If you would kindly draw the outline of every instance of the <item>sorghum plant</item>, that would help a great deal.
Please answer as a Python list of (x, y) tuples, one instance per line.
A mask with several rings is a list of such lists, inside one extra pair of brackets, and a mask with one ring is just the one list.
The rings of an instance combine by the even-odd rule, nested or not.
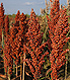
[[(23, 12), (20, 16), (20, 29), (21, 29), (19, 33), (20, 38), (22, 43), (21, 50), (23, 50), (22, 52), (23, 52), (24, 57), (23, 57), (25, 60), (26, 56), (26, 55), (24, 51), (24, 46), (22, 45), (24, 45), (28, 42), (27, 41), (25, 34), (27, 33), (28, 29), (28, 24), (27, 26), (28, 21), (26, 15), (25, 16)], [(25, 77), (25, 62), (23, 62), (23, 80), (26, 80), (24, 79)], [(22, 70), (20, 71), (21, 73), (22, 76)], [(22, 54), (21, 57), (22, 59)], [(22, 61), (21, 60), (21, 62), (22, 62)], [(22, 68), (21, 67), (21, 69), (22, 69)]]
[[(10, 29), (9, 34), (7, 34), (7, 37), (5, 39), (4, 44), (5, 42), (4, 49), (4, 53), (5, 65), (6, 63), (5, 68), (6, 73), (8, 69), (7, 69), (9, 66), (9, 75), (11, 73), (12, 75), (12, 69), (11, 71), (13, 64), (13, 60), (12, 62), (13, 58), (15, 60), (15, 64), (17, 65), (20, 57), (22, 53), (23, 45), (24, 41), (25, 43), (24, 37), (25, 31), (27, 31), (27, 24), (26, 17), (23, 13), (20, 15), (18, 15), (19, 11), (18, 12), (16, 16), (17, 17), (15, 21), (15, 24), (12, 25), (14, 26)], [(5, 32), (7, 33), (8, 29), (8, 17), (7, 15), (5, 22)], [(18, 18), (18, 16), (19, 16), (19, 17)], [(19, 22), (20, 22), (20, 23), (19, 24)], [(26, 27), (26, 30), (25, 29)]]
[(42, 44), (41, 45), (43, 34), (44, 33), (40, 33), (40, 26), (38, 22), (35, 14), (33, 10), (34, 9), (32, 9), (29, 21), (28, 22), (29, 28), (28, 29), (28, 33), (27, 31), (26, 35), (28, 42), (28, 44), (24, 45), (24, 52), (29, 54), (31, 57), (31, 59), (24, 59), (23, 61), (27, 62), (32, 74), (33, 74), (34, 79), (32, 80), (38, 80), (40, 77), (41, 72), (43, 63), (45, 62), (44, 58), (48, 53), (48, 51), (46, 51), (43, 55), (42, 52), (44, 51), (44, 47), (45, 47), (47, 43), (46, 42)]
[(61, 65), (64, 65), (66, 60), (65, 57), (65, 53), (70, 50), (68, 49), (67, 48), (64, 52), (63, 49), (63, 45), (64, 47), (65, 43), (67, 43), (67, 42), (70, 38), (70, 37), (66, 37), (66, 35), (69, 29), (68, 18), (67, 13), (66, 15), (67, 9), (59, 10), (59, 0), (54, 0), (50, 13), (50, 19), (47, 15), (47, 20), (49, 28), (49, 35), (51, 42), (51, 46), (52, 50), (50, 55), (51, 69), (52, 70), (51, 75), (52, 80), (56, 80), (58, 77), (58, 75), (59, 71), (58, 73), (59, 69), (63, 66)]
[(0, 26), (3, 30), (4, 26), (4, 16), (5, 18), (4, 13), (3, 3), (1, 3), (0, 10)]
[(18, 11), (15, 18), (15, 25), (19, 26), (19, 22), (20, 12), (18, 9)]
[(5, 38), (4, 43), (5, 43), (3, 51), (4, 51), (4, 66), (6, 74), (7, 74), (7, 70), (8, 72), (8, 74), (12, 74), (12, 71), (13, 67), (12, 69), (13, 64), (13, 60), (12, 57), (11, 52), (10, 39), (9, 41), (10, 35), (7, 35), (7, 38)]
[(2, 38), (2, 31), (4, 28), (4, 16), (5, 18), (4, 13), (3, 3), (1, 3), (0, 10), (0, 44), (1, 46)]
[(11, 53), (11, 49), (9, 41), (10, 36), (9, 33), (9, 20), (8, 16), (6, 16), (5, 21), (4, 32), (5, 30), (4, 39), (5, 39), (4, 42), (5, 46), (4, 44), (3, 54), (4, 52), (4, 63), (5, 73), (7, 76), (7, 72), (8, 70), (8, 74), (12, 74), (12, 66), (13, 62), (12, 61), (12, 57), (10, 53)]
[(6, 16), (5, 21), (5, 35), (6, 37), (8, 33), (9, 35), (9, 20), (8, 16)]
[(5, 30), (4, 37), (4, 49), (3, 50), (4, 56), (3, 60), (4, 58), (4, 65), (6, 76), (7, 74), (9, 79), (11, 78), (8, 76), (12, 74), (13, 64), (13, 59), (11, 53), (10, 38), (9, 31), (9, 20), (8, 16), (5, 17), (5, 21), (4, 32)]
[[(19, 59), (20, 56), (21, 56), (22, 50), (23, 49), (23, 43), (25, 43), (27, 41), (25, 40), (25, 36), (24, 36), (27, 30), (26, 29), (27, 29), (27, 21), (26, 21), (26, 16), (23, 13), (19, 16), (18, 23), (16, 23), (13, 25), (13, 27), (10, 32), (11, 32), (11, 36), (12, 36), (11, 40), (13, 40), (13, 42), (12, 42), (11, 46), (12, 46), (13, 49), (12, 57), (16, 60), (16, 59)], [(20, 22), (20, 24), (18, 24)], [(15, 57), (15, 56), (17, 56)], [(18, 60), (16, 62), (18, 61)], [(18, 13), (17, 13), (18, 14)], [(17, 20), (16, 21), (17, 21)], [(13, 39), (14, 39), (14, 40)]]

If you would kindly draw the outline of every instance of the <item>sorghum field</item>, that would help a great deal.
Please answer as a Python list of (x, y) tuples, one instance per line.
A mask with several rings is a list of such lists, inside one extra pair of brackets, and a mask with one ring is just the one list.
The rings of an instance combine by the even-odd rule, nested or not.
[[(70, 18), (69, 7), (68, 7), (62, 6), (60, 9), (60, 5), (59, 0), (50, 0), (51, 4), (50, 11), (50, 13), (46, 13), (49, 11), (44, 12), (43, 14), (38, 16), (35, 12), (34, 9), (31, 9), (31, 13), (30, 15), (22, 13), (21, 15), (19, 9), (17, 13), (18, 14), (9, 15), (5, 15), (5, 10), (3, 6), (3, 3), (1, 3), (0, 8), (0, 80), (70, 80)], [(46, 9), (48, 10), (47, 6)], [(70, 6), (70, 4), (68, 5), (69, 6)], [(42, 14), (42, 11), (41, 12)]]

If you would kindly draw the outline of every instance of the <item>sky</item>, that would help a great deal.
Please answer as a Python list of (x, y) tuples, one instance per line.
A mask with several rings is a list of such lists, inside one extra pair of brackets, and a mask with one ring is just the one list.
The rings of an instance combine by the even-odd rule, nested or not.
[[(30, 14), (31, 10), (31, 8), (33, 8), (36, 14), (39, 15), (40, 15), (40, 8), (44, 9), (45, 7), (45, 0), (0, 0), (0, 5), (2, 2), (5, 10), (5, 14), (16, 14), (19, 9), (21, 14), (22, 12), (26, 14)], [(60, 0), (60, 4), (67, 5), (67, 0)], [(46, 0), (48, 1), (50, 0)]]

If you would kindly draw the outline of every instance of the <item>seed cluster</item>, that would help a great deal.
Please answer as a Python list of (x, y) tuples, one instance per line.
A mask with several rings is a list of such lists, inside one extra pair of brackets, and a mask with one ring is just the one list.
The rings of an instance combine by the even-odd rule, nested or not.
[[(63, 45), (64, 47), (65, 43), (67, 43), (67, 42), (70, 38), (70, 37), (66, 37), (66, 35), (70, 28), (69, 25), (68, 21), (68, 17), (66, 13), (67, 9), (65, 9), (65, 8), (60, 10), (59, 7), (59, 0), (55, 0), (52, 5), (52, 7), (50, 13), (50, 19), (47, 15), (47, 21), (49, 28), (49, 35), (51, 43), (51, 48), (52, 48), (50, 56), (51, 68), (52, 71), (51, 76), (52, 80), (56, 80), (58, 77), (57, 72), (58, 74), (58, 70), (63, 66), (61, 65), (64, 65), (66, 60), (65, 57), (65, 52), (66, 54), (69, 50), (70, 49), (66, 49), (64, 52), (63, 49)], [(49, 43), (48, 45), (50, 45)]]

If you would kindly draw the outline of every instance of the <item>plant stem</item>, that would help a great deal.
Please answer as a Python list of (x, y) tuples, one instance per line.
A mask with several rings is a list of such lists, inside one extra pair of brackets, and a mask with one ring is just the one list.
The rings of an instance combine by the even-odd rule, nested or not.
[(17, 72), (18, 66), (16, 63), (16, 77), (18, 74), (18, 70)]
[[(66, 60), (65, 69), (65, 80), (68, 80), (66, 79), (67, 77), (67, 67), (68, 61), (67, 62)], [(67, 61), (68, 59), (68, 55), (67, 53), (66, 56)]]
[[(25, 80), (25, 62), (23, 62), (23, 80)], [(24, 60), (26, 58), (26, 54), (24, 52)]]
[(15, 74), (15, 61), (13, 59), (13, 70), (14, 72), (13, 73)]
[[(12, 80), (10, 78), (10, 74), (8, 73), (8, 80)], [(9, 72), (9, 66), (8, 68), (8, 72)]]
[(21, 64), (20, 69), (20, 80), (22, 80), (22, 56), (20, 56), (20, 66)]

